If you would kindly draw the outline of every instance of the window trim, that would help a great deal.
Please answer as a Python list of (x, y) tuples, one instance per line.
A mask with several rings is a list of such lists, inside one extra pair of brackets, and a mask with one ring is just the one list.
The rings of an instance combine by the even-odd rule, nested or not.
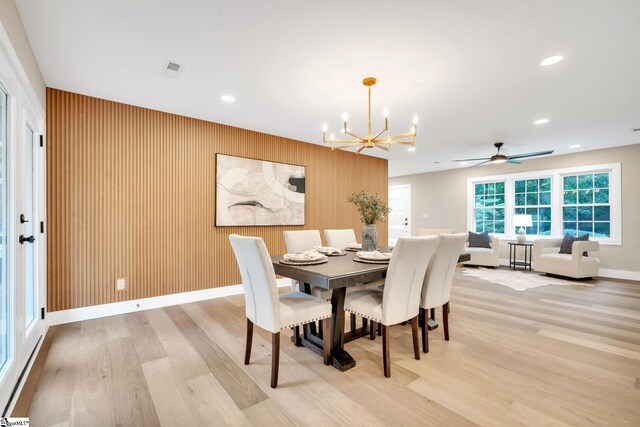
[(610, 172), (610, 198), (611, 238), (590, 238), (599, 242), (603, 245), (622, 245), (621, 162), (555, 169), (535, 170), (517, 173), (472, 177), (467, 179), (467, 230), (474, 230), (475, 222), (474, 210), (475, 206), (474, 187), (476, 183), (505, 180), (505, 233), (490, 233), (505, 239), (514, 240), (517, 236), (513, 231), (512, 219), (515, 206), (514, 197), (515, 196), (515, 180), (551, 177), (552, 192), (551, 223), (551, 236), (535, 235), (535, 239), (562, 238), (562, 208), (563, 204), (562, 177), (566, 175), (586, 173)]

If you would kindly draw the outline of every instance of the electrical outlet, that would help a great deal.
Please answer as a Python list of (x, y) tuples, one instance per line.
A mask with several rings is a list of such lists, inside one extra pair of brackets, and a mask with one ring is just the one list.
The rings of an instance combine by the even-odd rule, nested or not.
[(117, 279), (116, 280), (116, 291), (118, 292), (127, 290), (126, 289), (126, 278), (119, 278)]

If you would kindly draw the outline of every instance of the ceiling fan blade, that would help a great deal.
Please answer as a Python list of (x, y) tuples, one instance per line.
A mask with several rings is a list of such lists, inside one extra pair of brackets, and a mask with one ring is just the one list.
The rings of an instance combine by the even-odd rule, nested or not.
[(490, 160), (483, 161), (483, 162), (472, 165), (469, 167), (474, 167), (482, 165), (490, 162), (492, 160), (488, 159)]
[(489, 158), (476, 158), (472, 159), (465, 159), (451, 160), (454, 162), (473, 161), (488, 160), (490, 160), (490, 158)]
[(509, 159), (516, 159), (532, 157), (541, 156), (551, 154), (555, 151), (553, 150), (548, 150), (546, 151), (536, 152), (521, 154), (517, 155), (509, 156)]
[(507, 161), (507, 163), (517, 164), (521, 164), (522, 162), (523, 161), (516, 160), (509, 158)]

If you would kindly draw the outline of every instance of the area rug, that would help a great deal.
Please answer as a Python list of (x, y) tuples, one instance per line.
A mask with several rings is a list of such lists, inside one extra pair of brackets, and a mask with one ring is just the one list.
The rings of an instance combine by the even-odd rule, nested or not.
[(576, 281), (567, 280), (551, 277), (537, 273), (526, 273), (519, 271), (497, 269), (475, 268), (464, 268), (462, 272), (465, 276), (475, 277), (489, 282), (505, 286), (517, 291), (524, 291), (530, 289), (548, 285), (572, 286), (591, 287), (595, 284)]

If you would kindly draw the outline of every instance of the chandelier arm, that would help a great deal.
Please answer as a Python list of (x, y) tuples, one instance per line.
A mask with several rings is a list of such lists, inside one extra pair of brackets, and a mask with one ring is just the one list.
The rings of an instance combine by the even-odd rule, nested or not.
[(362, 142), (351, 139), (332, 139), (334, 140), (329, 140), (326, 142), (333, 143), (348, 143), (361, 144)]
[(388, 131), (388, 126), (384, 126), (386, 127), (380, 131), (373, 139), (373, 141), (376, 141), (384, 132)]
[(389, 152), (390, 150), (389, 148), (384, 146), (385, 145), (380, 144), (376, 144), (375, 147), (379, 148), (385, 151)]
[[(363, 145), (360, 143), (348, 143), (350, 144), (345, 144), (337, 146), (332, 147), (332, 151), (334, 149), (339, 149), (353, 147), (360, 145)], [(363, 146), (364, 148), (364, 145)]]
[(360, 136), (351, 132), (352, 131), (348, 131), (344, 133), (355, 138), (363, 142), (367, 140), (367, 139)]
[(393, 135), (390, 135), (386, 138), (391, 139), (396, 139), (408, 137), (413, 137), (417, 136), (417, 133), (409, 132), (405, 133)]
[(356, 154), (360, 154), (360, 153), (365, 147), (365, 145), (363, 145), (356, 150)]
[(384, 141), (385, 144), (402, 145), (414, 145), (414, 142), (412, 141)]
[(363, 143), (359, 141), (355, 141), (352, 139), (333, 139), (329, 141), (327, 141), (327, 142), (343, 144), (354, 144), (358, 145)]

